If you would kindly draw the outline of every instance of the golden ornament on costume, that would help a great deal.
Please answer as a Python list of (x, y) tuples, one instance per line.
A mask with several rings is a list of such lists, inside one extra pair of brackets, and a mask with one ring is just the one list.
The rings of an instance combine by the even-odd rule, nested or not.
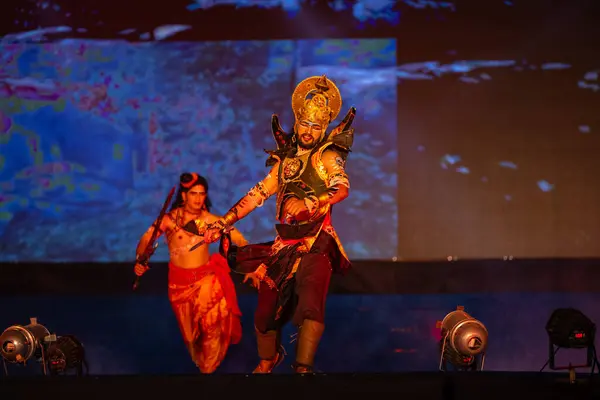
[(318, 123), (325, 127), (338, 116), (342, 106), (342, 100), (338, 87), (324, 75), (322, 76), (315, 76), (307, 78), (298, 84), (292, 95), (292, 107), (297, 121), (307, 120), (311, 122)]
[(301, 168), (303, 164), (301, 160), (297, 158), (292, 158), (290, 159), (286, 159), (284, 163), (284, 168), (283, 170), (284, 174), (284, 178), (289, 179), (290, 179), (296, 176), (298, 172)]

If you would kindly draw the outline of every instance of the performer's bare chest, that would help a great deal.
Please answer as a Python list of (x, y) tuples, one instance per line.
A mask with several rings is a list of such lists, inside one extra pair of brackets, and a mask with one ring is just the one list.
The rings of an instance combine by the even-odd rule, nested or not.
[(180, 244), (186, 244), (192, 241), (196, 242), (203, 237), (202, 235), (208, 224), (208, 219), (205, 217), (178, 213), (174, 216), (171, 216), (172, 225), (167, 233), (167, 238), (169, 242), (175, 245)]

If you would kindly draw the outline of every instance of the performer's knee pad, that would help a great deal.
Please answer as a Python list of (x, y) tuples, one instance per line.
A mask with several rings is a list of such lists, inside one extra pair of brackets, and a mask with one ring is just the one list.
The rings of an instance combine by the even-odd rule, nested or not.
[(304, 321), (305, 320), (311, 320), (322, 323), (324, 322), (324, 317), (323, 313), (317, 310), (313, 309), (305, 309), (302, 315)]
[(262, 334), (266, 334), (268, 330), (267, 326), (264, 324), (259, 324), (255, 323), (255, 331)]
[(254, 325), (256, 331), (261, 333), (264, 334), (270, 331), (276, 330), (277, 329), (277, 325), (273, 322), (272, 318), (257, 318), (255, 317)]
[(306, 320), (310, 320), (315, 321), (320, 323), (324, 323), (324, 313), (314, 308), (301, 308), (299, 307), (296, 311), (293, 320), (294, 325), (298, 326), (298, 327), (302, 326), (303, 322)]

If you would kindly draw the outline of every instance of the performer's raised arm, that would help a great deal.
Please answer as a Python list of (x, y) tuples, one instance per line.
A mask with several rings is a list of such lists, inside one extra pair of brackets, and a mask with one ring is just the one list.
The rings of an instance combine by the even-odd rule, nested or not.
[(155, 240), (158, 240), (167, 230), (174, 223), (168, 214), (167, 213), (162, 220), (159, 227), (156, 220), (141, 237), (136, 248), (136, 263), (134, 269), (135, 274), (139, 276), (143, 275), (149, 268), (147, 265), (143, 265), (138, 262), (141, 256), (146, 250), (156, 227), (157, 229)]
[[(245, 217), (257, 208), (262, 206), (266, 200), (277, 192), (278, 188), (278, 179), (279, 161), (272, 168), (268, 175), (261, 181), (251, 188), (248, 193), (237, 202), (223, 217), (220, 221), (227, 226), (235, 224), (238, 221)], [(215, 241), (218, 237), (214, 239)]]
[[(145, 251), (147, 247), (152, 235), (156, 225), (156, 220), (146, 231), (141, 237), (138, 243), (136, 250), (136, 259)], [(172, 222), (166, 214), (157, 229), (156, 239), (160, 238), (166, 231), (168, 222)]]

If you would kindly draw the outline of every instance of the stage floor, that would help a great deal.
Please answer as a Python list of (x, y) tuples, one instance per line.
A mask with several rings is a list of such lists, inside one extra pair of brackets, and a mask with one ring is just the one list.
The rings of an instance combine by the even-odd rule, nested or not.
[(343, 396), (400, 399), (458, 399), (462, 400), (519, 399), (600, 399), (600, 380), (597, 375), (591, 381), (588, 375), (580, 375), (576, 384), (569, 383), (567, 374), (496, 373), (490, 372), (462, 373), (438, 373), (413, 373), (389, 375), (369, 375), (365, 374), (343, 375), (272, 375), (268, 376), (248, 375), (174, 376), (104, 376), (77, 378), (51, 377), (15, 379), (0, 379), (0, 395), (10, 395), (21, 398), (56, 398), (68, 394), (71, 399), (81, 396), (87, 400), (121, 396), (151, 397), (168, 396), (172, 399), (201, 398), (223, 399), (227, 398), (246, 399), (333, 399), (338, 396)]

